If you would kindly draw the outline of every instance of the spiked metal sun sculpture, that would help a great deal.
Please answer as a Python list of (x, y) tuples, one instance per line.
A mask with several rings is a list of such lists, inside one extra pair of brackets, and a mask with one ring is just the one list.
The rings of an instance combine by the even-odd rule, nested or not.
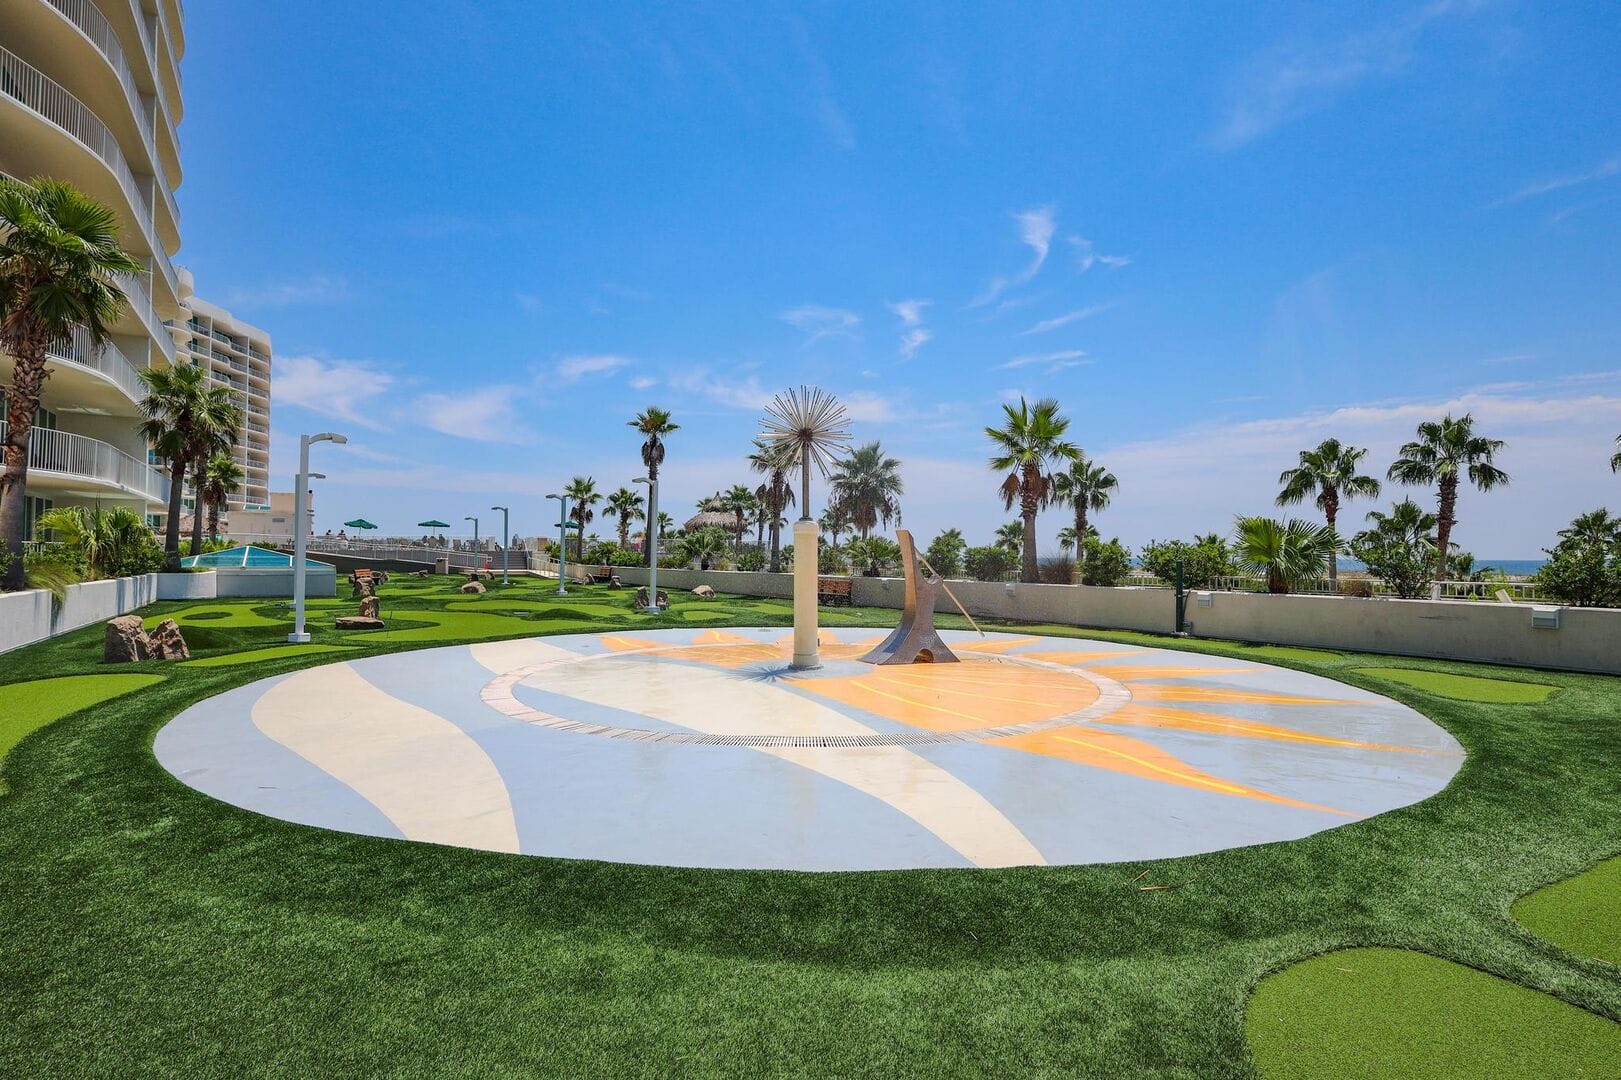
[(810, 520), (810, 470), (813, 460), (824, 479), (829, 469), (851, 437), (847, 429), (848, 415), (836, 398), (821, 389), (803, 386), (776, 394), (767, 406), (761, 422), (761, 440), (769, 446), (788, 446), (801, 467), (801, 520)]

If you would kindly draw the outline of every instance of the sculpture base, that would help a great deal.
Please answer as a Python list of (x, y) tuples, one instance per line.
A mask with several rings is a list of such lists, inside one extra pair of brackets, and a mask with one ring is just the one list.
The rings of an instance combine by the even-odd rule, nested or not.
[(819, 529), (814, 521), (800, 520), (793, 526), (794, 560), (794, 644), (791, 667), (798, 670), (820, 668), (820, 649), (818, 611)]

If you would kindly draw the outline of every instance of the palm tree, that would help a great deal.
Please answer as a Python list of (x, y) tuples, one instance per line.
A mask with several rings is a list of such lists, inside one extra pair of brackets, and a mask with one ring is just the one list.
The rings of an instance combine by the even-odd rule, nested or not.
[(1012, 554), (1017, 555), (1021, 552), (1026, 534), (1024, 523), (1018, 519), (998, 527), (995, 536), (995, 546), (1005, 549)]
[[(627, 423), (643, 436), (640, 452), (649, 479), (656, 483), (665, 456), (663, 437), (679, 429), (680, 425), (671, 422), (671, 414), (669, 410), (654, 406), (648, 406)], [(647, 544), (644, 556), (645, 565), (651, 566), (655, 544)]]
[(1061, 551), (1067, 555), (1077, 547), (1077, 532), (1075, 527), (1067, 526), (1059, 531), (1057, 538)]
[[(1610, 460), (1610, 466), (1613, 472), (1621, 472), (1621, 450), (1618, 450)], [(1621, 434), (1616, 437), (1616, 445), (1621, 446)]]
[(904, 492), (899, 460), (885, 455), (878, 440), (857, 448), (837, 465), (830, 478), (833, 501), (842, 506), (861, 538), (865, 540), (880, 522), (887, 528), (892, 521), (900, 522), (899, 496)]
[(832, 547), (837, 547), (840, 536), (849, 529), (849, 524), (845, 509), (841, 504), (833, 503), (826, 507), (818, 520), (819, 530), (830, 535)]
[(1332, 529), (1299, 519), (1282, 522), (1272, 518), (1239, 516), (1236, 521), (1234, 541), (1234, 559), (1242, 569), (1267, 577), (1269, 593), (1287, 594), (1294, 585), (1321, 575), (1338, 542)]
[(245, 477), (244, 469), (230, 454), (217, 454), (209, 460), (205, 469), (202, 500), (207, 509), (207, 527), (210, 537), (217, 541), (219, 537), (219, 521), (221, 510), (230, 496), (239, 490)]
[(5, 548), (0, 588), (14, 591), (23, 587), (27, 465), (33, 420), (41, 402), (49, 345), (82, 328), (94, 348), (106, 342), (110, 325), (118, 319), (128, 301), (114, 278), (138, 270), (138, 264), (118, 246), (116, 214), (63, 181), (43, 178), (27, 184), (0, 177), (0, 349), (14, 357), (13, 377), (5, 395), (7, 404), (0, 483), (0, 538)]
[(194, 556), (200, 553), (204, 528), (205, 496), (208, 468), (213, 459), (220, 456), (228, 457), (243, 419), (243, 409), (226, 398), (224, 407), (210, 409), (198, 416), (196, 434), (190, 446), (190, 457), (193, 472), (192, 485), (194, 500), (190, 554)]
[(1072, 506), (1075, 512), (1074, 543), (1078, 548), (1076, 557), (1078, 562), (1085, 563), (1084, 538), (1089, 534), (1088, 513), (1101, 511), (1108, 506), (1113, 493), (1119, 488), (1117, 478), (1103, 467), (1089, 460), (1082, 451), (1078, 450), (1067, 469), (1054, 475), (1052, 499), (1059, 504)]
[(577, 544), (576, 559), (583, 562), (584, 534), (584, 526), (594, 519), (595, 514), (592, 508), (602, 500), (602, 494), (596, 490), (593, 477), (574, 476), (565, 488), (565, 494), (573, 504), (568, 516), (579, 527), (575, 528)]
[(762, 517), (768, 519), (770, 531), (770, 573), (780, 572), (780, 541), (785, 509), (794, 503), (795, 497), (788, 476), (794, 462), (792, 448), (780, 444), (772, 445), (756, 439), (756, 450), (748, 456), (752, 469), (765, 475), (767, 479), (755, 489), (754, 494), (762, 509)]
[(1421, 422), (1417, 430), (1419, 438), (1404, 445), (1388, 473), (1389, 479), (1408, 485), (1438, 484), (1438, 498), (1435, 579), (1444, 581), (1451, 533), (1456, 520), (1456, 503), (1460, 476), (1466, 474), (1473, 485), (1482, 492), (1508, 484), (1509, 476), (1494, 465), (1494, 455), (1505, 447), (1504, 441), (1476, 435), (1471, 413), (1454, 419), (1449, 413), (1442, 420)]
[[(1367, 453), (1367, 449), (1343, 444), (1338, 439), (1328, 438), (1313, 449), (1299, 452), (1297, 466), (1282, 472), (1278, 480), (1282, 488), (1276, 500), (1279, 507), (1300, 503), (1310, 495), (1322, 511), (1330, 530), (1337, 530), (1337, 518), (1342, 499), (1360, 496), (1378, 498), (1382, 486), (1376, 478), (1358, 473), (1359, 462)], [(1337, 588), (1337, 552), (1330, 555), (1328, 569), (1329, 584)]]
[(1019, 504), (1024, 529), (1020, 581), (1033, 583), (1038, 581), (1035, 521), (1038, 509), (1050, 500), (1054, 479), (1047, 470), (1056, 462), (1074, 460), (1081, 451), (1063, 438), (1070, 421), (1060, 414), (1057, 401), (1049, 398), (1039, 400), (1032, 406), (1022, 396), (1018, 405), (1004, 404), (1005, 417), (1002, 428), (987, 427), (984, 431), (998, 451), (988, 461), (992, 470), (1008, 473), (1000, 488), (1007, 509)]
[(170, 570), (178, 570), (180, 557), (179, 532), (182, 500), (186, 479), (198, 454), (206, 451), (203, 461), (212, 456), (221, 430), (235, 430), (242, 410), (232, 402), (230, 388), (209, 385), (207, 373), (197, 365), (183, 364), (139, 371), (147, 392), (139, 406), (145, 419), (139, 428), (142, 436), (170, 466), (169, 504), (165, 532), (165, 550)]
[(622, 486), (607, 496), (604, 515), (617, 518), (618, 545), (622, 550), (628, 546), (629, 532), (633, 522), (644, 517), (644, 498), (640, 493)]
[(1579, 515), (1568, 527), (1557, 532), (1562, 546), (1580, 546), (1595, 545), (1604, 546), (1621, 543), (1621, 518), (1612, 517), (1605, 507)]
[(714, 509), (720, 512), (733, 514), (735, 519), (734, 532), (734, 551), (740, 554), (746, 518), (755, 506), (755, 498), (753, 492), (744, 484), (735, 484), (724, 493), (719, 493), (712, 504)]
[(677, 553), (684, 562), (698, 561), (701, 570), (709, 570), (712, 561), (725, 553), (727, 542), (725, 530), (717, 526), (705, 526), (688, 533), (677, 541)]

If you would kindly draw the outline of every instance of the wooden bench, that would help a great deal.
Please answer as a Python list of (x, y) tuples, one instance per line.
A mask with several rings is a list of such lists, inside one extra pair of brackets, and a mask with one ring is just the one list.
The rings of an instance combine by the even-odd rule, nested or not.
[(613, 567), (604, 565), (592, 569), (589, 573), (589, 578), (592, 584), (607, 584), (615, 575), (615, 571)]
[(817, 584), (818, 604), (826, 606), (852, 606), (853, 602), (852, 596), (853, 584), (852, 579), (840, 577), (818, 577)]

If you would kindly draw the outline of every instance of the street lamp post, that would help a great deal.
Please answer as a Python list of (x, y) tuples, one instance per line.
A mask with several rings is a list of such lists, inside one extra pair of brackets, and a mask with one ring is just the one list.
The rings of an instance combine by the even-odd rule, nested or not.
[(310, 525), (308, 521), (308, 488), (312, 477), (309, 466), (310, 445), (319, 442), (330, 442), (341, 445), (348, 441), (345, 435), (329, 432), (312, 435), (301, 435), (300, 440), (300, 457), (295, 489), (293, 580), (293, 590), (295, 625), (287, 640), (291, 643), (309, 643), (312, 637), (305, 629), (306, 571), (305, 562)]
[(491, 509), (501, 511), (503, 515), (503, 528), (502, 532), (503, 540), (502, 546), (503, 552), (503, 573), (502, 582), (504, 586), (508, 584), (509, 547), (508, 526), (508, 508), (503, 506), (492, 506)]
[(473, 525), (473, 532), (472, 551), (474, 555), (476, 566), (479, 553), (479, 519), (475, 516), (465, 516), (464, 520), (471, 521)]
[(647, 523), (644, 533), (651, 557), (649, 561), (648, 596), (648, 612), (655, 614), (660, 612), (657, 587), (658, 553), (658, 485), (655, 477), (636, 477), (633, 482), (648, 485), (649, 491)]
[(548, 494), (545, 498), (559, 501), (560, 507), (559, 528), (560, 532), (559, 555), (559, 580), (558, 595), (568, 595), (565, 585), (566, 579), (566, 545), (568, 514), (568, 494)]

